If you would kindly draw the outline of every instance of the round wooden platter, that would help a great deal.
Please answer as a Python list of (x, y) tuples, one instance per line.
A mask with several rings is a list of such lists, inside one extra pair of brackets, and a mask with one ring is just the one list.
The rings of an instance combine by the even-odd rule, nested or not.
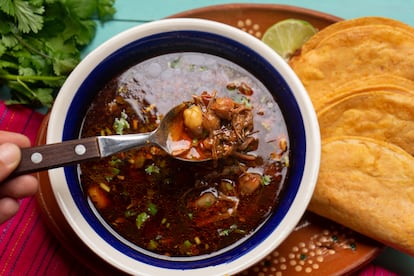
[[(335, 223), (310, 213), (306, 213), (296, 228), (282, 244), (282, 245), (257, 264), (240, 274), (241, 275), (340, 275), (354, 272), (375, 258), (384, 249), (382, 245), (353, 231)], [(196, 9), (177, 14), (170, 17), (186, 17), (210, 19), (234, 26), (260, 38), (267, 28), (278, 21), (288, 18), (294, 18), (306, 20), (316, 27), (321, 29), (342, 19), (337, 17), (311, 10), (284, 5), (262, 4), (227, 4)], [(96, 255), (78, 238), (69, 225), (60, 210), (51, 188), (47, 172), (38, 173), (41, 185), (37, 197), (39, 206), (50, 229), (57, 238), (68, 251), (75, 256), (90, 269), (100, 273), (120, 275), (121, 273)], [(46, 115), (39, 132), (37, 144), (44, 144), (49, 115)]]
[(342, 20), (341, 18), (328, 14), (304, 8), (285, 5), (267, 4), (225, 4), (219, 5), (205, 7), (182, 12), (171, 16), (173, 18), (181, 17), (206, 19), (220, 22), (243, 30), (260, 39), (266, 30), (275, 23), (282, 20), (292, 18), (305, 20), (318, 29), (322, 29), (327, 26), (338, 21)]

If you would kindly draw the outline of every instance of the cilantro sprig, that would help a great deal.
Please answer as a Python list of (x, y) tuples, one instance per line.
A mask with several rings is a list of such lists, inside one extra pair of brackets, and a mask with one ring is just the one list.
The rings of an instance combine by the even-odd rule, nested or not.
[(112, 17), (115, 12), (114, 0), (0, 0), (0, 86), (1, 91), (10, 91), (10, 96), (6, 104), (24, 104), (50, 107), (54, 99), (55, 93), (75, 66), (80, 62), (80, 53), (82, 48), (91, 42), (96, 32), (96, 21), (104, 22)]

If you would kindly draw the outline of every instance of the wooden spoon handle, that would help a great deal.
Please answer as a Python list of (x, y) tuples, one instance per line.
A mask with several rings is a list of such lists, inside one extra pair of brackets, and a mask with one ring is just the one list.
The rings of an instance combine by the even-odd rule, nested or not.
[(101, 156), (96, 137), (90, 137), (81, 139), (65, 141), (61, 143), (51, 144), (21, 149), (22, 156), (20, 164), (9, 178), (16, 176), (63, 166), (76, 163), (83, 161), (99, 158)]

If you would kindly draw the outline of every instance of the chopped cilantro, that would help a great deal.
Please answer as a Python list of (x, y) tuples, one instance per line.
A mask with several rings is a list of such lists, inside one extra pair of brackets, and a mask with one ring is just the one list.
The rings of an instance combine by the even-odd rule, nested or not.
[(150, 202), (148, 205), (148, 208), (147, 209), (150, 214), (154, 216), (155, 215), (156, 215), (158, 211), (157, 207), (154, 203)]
[(237, 230), (238, 226), (236, 224), (232, 224), (228, 229), (219, 229), (218, 232), (219, 236), (227, 236), (234, 231)]
[(189, 240), (185, 240), (183, 244), (186, 248), (188, 248), (192, 246), (192, 244)]
[(178, 58), (170, 62), (169, 63), (169, 67), (173, 69), (177, 68), (179, 66), (180, 62), (180, 58)]
[(121, 117), (119, 118), (115, 118), (115, 120), (113, 126), (114, 129), (117, 134), (122, 135), (125, 129), (129, 129), (130, 127), (130, 125), (127, 119), (128, 117), (128, 115), (124, 111), (121, 112)]
[(106, 173), (105, 178), (107, 182), (111, 182), (114, 178), (115, 177), (120, 174), (120, 169), (112, 167), (110, 169), (109, 167), (107, 174)]
[(158, 174), (160, 171), (159, 167), (157, 166), (153, 163), (154, 164), (152, 164), (145, 168), (145, 172), (149, 175), (152, 175), (154, 173)]
[(149, 215), (145, 212), (141, 212), (143, 213), (138, 214), (136, 218), (136, 225), (138, 229), (142, 229), (141, 228), (145, 222), (149, 219)]
[(240, 101), (242, 105), (243, 103), (247, 108), (251, 108), (252, 106), (252, 105), (249, 98), (248, 98), (244, 96), (243, 95)]
[(261, 178), (261, 184), (264, 186), (266, 186), (270, 184), (271, 182), (271, 176), (269, 175), (263, 175)]
[(116, 168), (110, 168), (110, 170), (113, 176), (115, 176), (119, 174), (120, 173), (120, 169)]
[(113, 167), (117, 167), (118, 165), (122, 164), (122, 160), (121, 160), (118, 158), (114, 156), (113, 156), (109, 162), (109, 165)]
[(218, 232), (219, 236), (228, 236), (230, 234), (230, 230), (228, 229), (220, 229)]

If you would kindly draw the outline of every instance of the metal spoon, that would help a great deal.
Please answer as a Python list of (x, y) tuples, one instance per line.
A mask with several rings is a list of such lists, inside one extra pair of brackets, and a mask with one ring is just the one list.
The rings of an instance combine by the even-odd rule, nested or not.
[[(101, 136), (78, 139), (66, 141), (59, 143), (45, 145), (21, 149), (22, 155), (20, 164), (12, 174), (11, 177), (20, 175), (49, 169), (82, 162), (88, 160), (97, 159), (108, 156), (137, 147), (141, 147), (150, 144), (157, 145), (171, 155), (173, 150), (169, 146), (169, 136), (173, 119), (186, 107), (184, 102), (169, 111), (165, 116), (156, 130), (148, 133), (117, 135)], [(179, 158), (186, 161), (195, 162), (199, 162), (204, 160), (194, 160)]]

